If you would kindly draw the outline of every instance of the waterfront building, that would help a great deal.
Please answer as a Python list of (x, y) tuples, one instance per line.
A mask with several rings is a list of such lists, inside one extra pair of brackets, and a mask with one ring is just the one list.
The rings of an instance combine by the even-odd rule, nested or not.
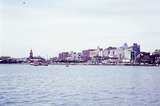
[(140, 45), (136, 44), (138, 43), (133, 43), (133, 45), (129, 47), (128, 46), (126, 43), (121, 47), (123, 49), (120, 49), (124, 51), (120, 53), (118, 53), (120, 57), (121, 55), (122, 59), (121, 57), (122, 61), (123, 62), (130, 62), (135, 63), (136, 61), (137, 56), (140, 54)]
[(137, 63), (142, 64), (149, 64), (156, 65), (160, 65), (160, 51), (159, 53), (156, 49), (155, 52), (152, 53), (152, 54), (148, 52), (139, 52), (141, 53), (137, 56), (136, 61)]
[(89, 56), (91, 59), (97, 56), (98, 56), (98, 50), (96, 49), (91, 49), (93, 50), (89, 50)]
[(99, 56), (102, 57), (103, 55), (103, 49), (98, 46), (97, 49), (90, 49), (89, 52), (89, 57), (92, 58)]
[[(127, 43), (124, 43), (124, 45), (120, 47), (111, 47), (111, 46), (107, 48), (103, 49), (104, 48), (97, 47), (97, 49), (90, 49), (84, 50), (80, 53), (72, 52), (74, 51), (70, 52), (65, 52), (59, 53), (57, 60), (57, 61), (68, 62), (80, 62), (97, 63), (95, 64), (99, 63), (102, 63), (102, 60), (105, 64), (106, 62), (113, 63), (131, 63), (131, 62), (135, 63), (138, 55), (140, 54), (140, 45), (136, 44), (138, 43), (133, 43), (133, 45), (132, 46), (128, 46)], [(34, 53), (29, 53), (32, 54)]]
[(127, 43), (124, 43), (124, 45), (118, 48), (117, 49), (118, 58), (119, 62), (127, 63), (130, 62), (131, 58), (131, 48), (129, 48)]
[(124, 50), (124, 59), (123, 57), (122, 62), (127, 63), (128, 63), (132, 60), (131, 59), (132, 48), (130, 47), (126, 48)]
[(103, 57), (103, 48), (100, 48), (98, 45), (97, 49), (98, 55), (99, 57)]
[(116, 48), (118, 47), (109, 47), (103, 50), (103, 55), (104, 59), (108, 59), (108, 61), (111, 61), (119, 63), (120, 62), (126, 63), (130, 63), (132, 59), (133, 62), (134, 60), (135, 62), (136, 58), (140, 52), (140, 47), (139, 45), (135, 43), (131, 46), (130, 47), (126, 44), (128, 43), (124, 43), (124, 45), (120, 47)]
[(1, 55), (0, 60), (3, 60), (11, 58), (10, 56), (2, 56)]
[(82, 59), (86, 57), (82, 56), (82, 53), (77, 53), (72, 51), (70, 52), (65, 52), (59, 53), (58, 60), (60, 62), (80, 62), (84, 60)]
[(61, 52), (63, 53), (59, 53), (58, 60), (61, 61), (67, 61), (67, 57), (69, 57), (69, 52)]
[(123, 46), (119, 47), (109, 47), (103, 50), (103, 57), (105, 60), (108, 59), (107, 61), (109, 62), (113, 61), (114, 62), (118, 62), (116, 63), (123, 62), (130, 61), (130, 52), (129, 52), (127, 43), (126, 42)]
[(156, 64), (158, 64), (159, 66), (160, 62), (160, 49), (156, 49), (152, 54), (153, 63)]
[(109, 47), (103, 50), (103, 57), (112, 57), (110, 58), (114, 57), (118, 57), (117, 48), (115, 47)]
[(77, 62), (79, 59), (79, 55), (75, 52), (71, 51), (66, 59), (68, 60), (66, 61), (72, 61)]
[(140, 54), (140, 45), (136, 44), (138, 43), (133, 43), (132, 47), (131, 45), (132, 50), (131, 57), (131, 61), (135, 63), (138, 55)]
[(10, 56), (1, 56), (0, 59), (0, 63), (8, 63), (11, 58)]
[(102, 63), (106, 64), (109, 63), (115, 63), (115, 64), (119, 62), (119, 53), (118, 55), (119, 51), (119, 48), (113, 47), (109, 47), (103, 50), (103, 59)]
[(33, 56), (33, 53), (32, 48), (29, 53), (29, 57), (26, 59), (28, 63), (39, 62), (46, 62), (46, 60), (40, 56)]
[(29, 58), (28, 61), (29, 63), (36, 62), (46, 62), (46, 60), (40, 56), (36, 56), (38, 57)]
[(52, 64), (53, 63), (54, 63), (58, 62), (58, 58), (57, 57), (53, 57), (49, 59), (48, 58), (48, 62)]
[[(97, 54), (95, 52), (95, 54), (93, 53), (97, 50), (93, 49), (89, 49), (87, 50), (83, 50), (82, 52), (82, 56), (81, 56), (83, 61), (86, 62), (92, 59), (90, 58), (93, 57), (93, 55)], [(92, 53), (92, 51), (93, 51), (93, 52)]]
[(156, 49), (153, 53), (153, 54), (158, 55), (160, 55), (160, 49)]
[(9, 64), (22, 63), (26, 61), (27, 60), (25, 60), (22, 58), (13, 58), (9, 56), (1, 56), (0, 59), (0, 64)]
[(139, 56), (137, 56), (137, 61), (140, 65), (142, 63), (145, 64), (150, 64), (151, 62), (151, 56), (149, 52), (140, 52)]
[(123, 62), (122, 61), (124, 58), (124, 50), (126, 50), (122, 47), (118, 47), (117, 50), (117, 54), (119, 62)]
[(82, 53), (78, 52), (80, 53), (77, 53), (78, 57), (78, 62), (83, 62)]
[(81, 56), (81, 60), (85, 62), (88, 62), (91, 63), (89, 62), (94, 63), (100, 62), (100, 61), (103, 56), (103, 49), (99, 47), (96, 48), (98, 49), (93, 49), (83, 50)]

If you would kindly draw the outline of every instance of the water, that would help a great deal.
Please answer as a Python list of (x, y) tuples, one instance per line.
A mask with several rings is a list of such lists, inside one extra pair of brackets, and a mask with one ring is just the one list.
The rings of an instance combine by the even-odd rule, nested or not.
[(37, 67), (28, 65), (0, 65), (0, 106), (160, 106), (160, 67), (137, 67), (127, 66), (129, 67), (121, 66), (73, 66), (67, 67), (59, 65), (41, 66)]

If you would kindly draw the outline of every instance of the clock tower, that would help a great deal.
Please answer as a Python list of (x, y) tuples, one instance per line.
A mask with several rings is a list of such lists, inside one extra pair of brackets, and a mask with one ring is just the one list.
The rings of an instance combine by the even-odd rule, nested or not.
[(32, 59), (33, 57), (33, 53), (31, 48), (29, 55), (29, 58)]

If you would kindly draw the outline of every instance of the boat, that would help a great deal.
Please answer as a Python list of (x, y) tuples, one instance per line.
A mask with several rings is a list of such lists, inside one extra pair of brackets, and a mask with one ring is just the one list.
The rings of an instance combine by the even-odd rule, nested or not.
[(37, 66), (48, 66), (48, 63), (46, 62), (32, 62), (34, 63), (30, 63), (30, 65)]

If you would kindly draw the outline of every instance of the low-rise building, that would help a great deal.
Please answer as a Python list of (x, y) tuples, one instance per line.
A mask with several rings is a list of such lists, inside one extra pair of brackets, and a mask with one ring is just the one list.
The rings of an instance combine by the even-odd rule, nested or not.
[(33, 56), (33, 52), (34, 51), (30, 50), (29, 57), (28, 56), (27, 61), (28, 63), (39, 62), (46, 62), (46, 60), (40, 56)]
[(153, 60), (153, 64), (157, 64), (160, 65), (160, 48), (159, 50), (157, 49), (153, 52), (152, 56)]

